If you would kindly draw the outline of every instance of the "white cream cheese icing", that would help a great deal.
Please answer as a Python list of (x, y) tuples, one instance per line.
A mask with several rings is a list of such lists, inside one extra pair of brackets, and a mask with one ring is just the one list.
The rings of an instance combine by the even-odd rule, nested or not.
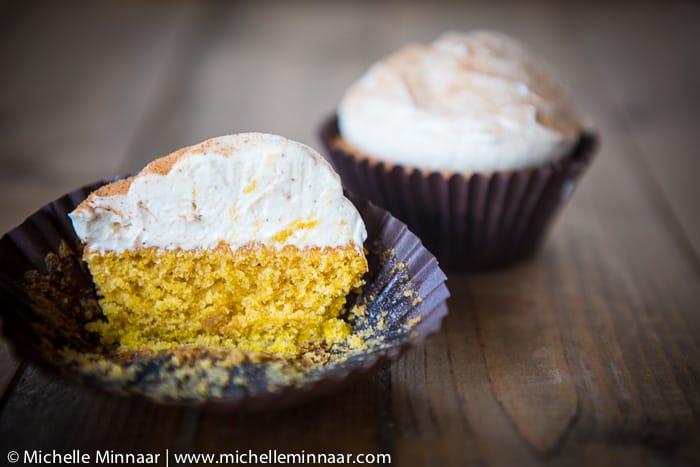
[(375, 64), (347, 91), (338, 109), (339, 129), (343, 140), (363, 153), (389, 162), (436, 171), (471, 172), (516, 169), (540, 164), (561, 157), (570, 151), (580, 135), (581, 124), (562, 88), (543, 62), (530, 54), (513, 38), (492, 31), (477, 31), (468, 34), (447, 33), (428, 46), (409, 45)]
[(223, 243), (233, 248), (256, 242), (277, 247), (292, 245), (299, 247), (331, 247), (353, 245), (360, 250), (367, 235), (363, 221), (353, 205), (343, 194), (340, 179), (326, 160), (310, 147), (279, 136), (256, 133), (246, 133), (215, 138), (177, 152), (166, 158), (155, 161), (127, 183), (95, 192), (69, 215), (77, 234), (89, 250), (118, 251), (155, 247), (165, 249), (212, 249)]

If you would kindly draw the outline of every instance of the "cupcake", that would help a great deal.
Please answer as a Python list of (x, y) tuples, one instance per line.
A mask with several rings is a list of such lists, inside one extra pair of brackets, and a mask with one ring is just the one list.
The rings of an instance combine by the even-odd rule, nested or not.
[(447, 33), (428, 46), (410, 44), (372, 66), (345, 94), (335, 115), (322, 126), (321, 138), (347, 189), (389, 210), (411, 228), (442, 263), (453, 270), (501, 266), (525, 257), (534, 251), (555, 211), (568, 196), (593, 153), (596, 138), (584, 127), (565, 92), (546, 65), (510, 36), (488, 31), (467, 33)]
[(212, 345), (293, 356), (318, 343), (336, 343), (349, 337), (350, 325), (340, 318), (348, 293), (361, 286), (368, 266), (363, 247), (367, 234), (362, 218), (350, 200), (343, 195), (340, 180), (328, 162), (311, 148), (279, 136), (249, 133), (215, 138), (156, 160), (135, 176), (103, 186), (88, 196), (70, 215), (77, 235), (84, 244), (83, 257), (92, 275), (106, 320), (89, 324), (89, 329), (98, 332), (106, 343), (118, 344), (124, 350), (160, 349), (184, 345)]
[[(218, 138), (184, 149), (152, 163), (134, 177), (100, 181), (75, 190), (47, 204), (0, 238), (0, 313), (3, 334), (19, 357), (66, 379), (107, 392), (172, 404), (204, 407), (218, 411), (272, 410), (290, 406), (346, 386), (397, 357), (438, 331), (447, 311), (445, 277), (435, 258), (402, 222), (368, 201), (342, 194), (340, 180), (327, 162), (309, 147), (270, 135), (248, 134)], [(258, 305), (269, 298), (264, 310)]]

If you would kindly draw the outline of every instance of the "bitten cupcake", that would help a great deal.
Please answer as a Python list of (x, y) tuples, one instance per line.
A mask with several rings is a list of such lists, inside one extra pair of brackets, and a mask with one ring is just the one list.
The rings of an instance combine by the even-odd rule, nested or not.
[(106, 320), (89, 324), (109, 344), (119, 344), (124, 351), (171, 348), (187, 344), (230, 347), (282, 355), (298, 355), (312, 345), (341, 342), (350, 337), (351, 326), (340, 318), (349, 292), (363, 285), (363, 276), (369, 267), (362, 247), (367, 235), (363, 220), (351, 201), (344, 197), (340, 181), (326, 160), (309, 147), (280, 136), (257, 133), (245, 133), (214, 138), (155, 160), (136, 176), (108, 184), (93, 192), (70, 214), (76, 233), (85, 244), (84, 257), (101, 297), (100, 304)]
[(596, 139), (583, 125), (564, 90), (545, 63), (528, 52), (517, 40), (497, 32), (478, 31), (466, 34), (448, 32), (429, 45), (408, 45), (375, 64), (346, 92), (336, 114), (324, 124), (320, 136), (348, 189), (390, 210), (417, 233), (442, 264), (456, 270), (506, 265), (533, 252), (558, 206), (566, 199), (594, 153)]

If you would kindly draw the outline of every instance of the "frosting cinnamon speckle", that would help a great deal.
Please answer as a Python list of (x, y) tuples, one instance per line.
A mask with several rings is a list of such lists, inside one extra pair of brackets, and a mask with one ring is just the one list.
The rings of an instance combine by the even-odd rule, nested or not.
[(107, 185), (95, 191), (70, 214), (75, 231), (89, 250), (118, 251), (152, 247), (167, 249), (212, 249), (224, 244), (232, 248), (258, 243), (279, 247), (290, 245), (301, 247), (329, 247), (354, 245), (360, 250), (366, 237), (366, 230), (360, 215), (350, 201), (344, 197), (340, 180), (327, 161), (310, 147), (279, 136), (256, 133), (246, 133), (215, 138), (181, 150), (152, 162), (136, 176)]
[(496, 32), (478, 31), (468, 34), (447, 33), (429, 45), (409, 45), (375, 64), (347, 92), (338, 109), (340, 133), (345, 141), (363, 153), (391, 162), (430, 170), (468, 172), (516, 169), (540, 164), (567, 154), (576, 142), (582, 127), (563, 89), (543, 62), (529, 53), (515, 39)]

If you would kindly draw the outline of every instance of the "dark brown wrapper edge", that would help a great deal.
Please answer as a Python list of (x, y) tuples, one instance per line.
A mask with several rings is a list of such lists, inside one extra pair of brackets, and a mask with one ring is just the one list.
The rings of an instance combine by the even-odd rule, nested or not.
[[(92, 191), (107, 182), (103, 181), (78, 189), (46, 205), (0, 239), (0, 311), (3, 333), (18, 356), (36, 364), (45, 371), (88, 389), (150, 400), (169, 405), (196, 406), (219, 411), (248, 411), (275, 410), (306, 401), (344, 386), (397, 358), (408, 349), (423, 344), (428, 336), (438, 331), (447, 312), (448, 290), (445, 283), (446, 277), (438, 266), (435, 258), (403, 223), (372, 203), (349, 196), (365, 221), (368, 233), (367, 247), (370, 270), (364, 290), (373, 291), (377, 298), (368, 307), (368, 313), (389, 310), (389, 325), (382, 333), (386, 346), (348, 360), (327, 370), (321, 369), (309, 380), (277, 388), (273, 391), (248, 391), (244, 388), (231, 388), (224, 396), (199, 399), (155, 398), (149, 396), (148, 387), (135, 383), (133, 387), (120, 388), (57, 365), (52, 355), (48, 355), (40, 343), (47, 336), (37, 335), (36, 322), (39, 318), (22, 285), (27, 271), (47, 272), (46, 258), (49, 253), (56, 253), (62, 241), (75, 251), (80, 251), (80, 243), (73, 230), (68, 214)], [(404, 288), (393, 280), (393, 267), (399, 262), (405, 264), (411, 287), (423, 301), (407, 304)], [(158, 379), (158, 362), (149, 366), (143, 380)], [(390, 251), (394, 252), (395, 258), (389, 264), (372, 251)], [(85, 273), (79, 279), (83, 288), (92, 288), (92, 279)], [(415, 317), (421, 318), (407, 331), (399, 328)]]
[(572, 193), (579, 178), (591, 162), (598, 145), (598, 138), (592, 133), (584, 132), (571, 154), (542, 166), (505, 172), (465, 175), (458, 173), (448, 175), (395, 165), (345, 151), (335, 143), (339, 135), (336, 114), (323, 121), (320, 131), (320, 139), (347, 190), (388, 210), (407, 225), (437, 258), (441, 266), (453, 271), (495, 268), (507, 265), (527, 257), (535, 251), (557, 211)]

